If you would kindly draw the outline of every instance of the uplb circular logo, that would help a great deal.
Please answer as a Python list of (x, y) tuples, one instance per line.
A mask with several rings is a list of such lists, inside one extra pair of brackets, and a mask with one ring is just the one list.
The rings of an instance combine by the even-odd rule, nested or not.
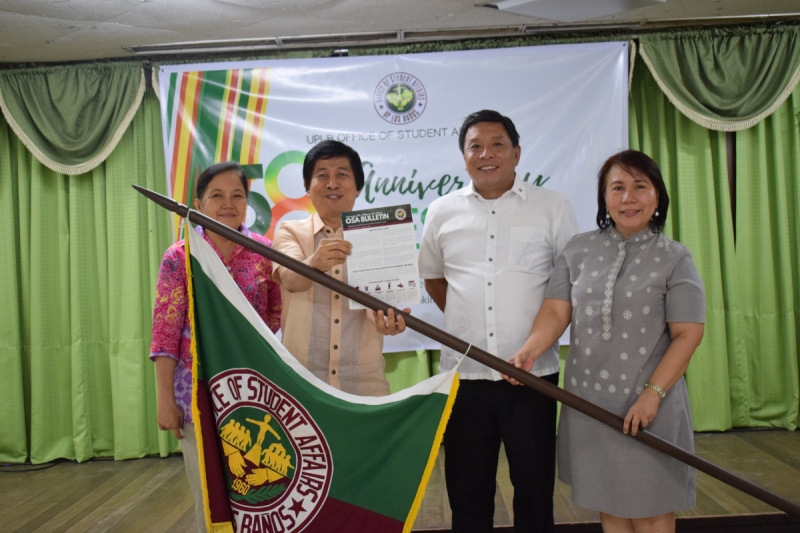
[(333, 471), (330, 449), (324, 436), (305, 408), (291, 396), (260, 374), (250, 369), (237, 369), (219, 373), (209, 383), (209, 388), (216, 397), (216, 404), (224, 407), (217, 415), (217, 432), (221, 441), (229, 499), (236, 516), (236, 522), (243, 526), (267, 521), (277, 531), (292, 533), (300, 532), (317, 514), (327, 496)]
[(421, 81), (411, 74), (400, 72), (388, 75), (379, 82), (374, 92), (373, 100), (376, 112), (386, 121), (395, 124), (406, 124), (412, 122), (421, 116), (427, 105), (427, 94)]

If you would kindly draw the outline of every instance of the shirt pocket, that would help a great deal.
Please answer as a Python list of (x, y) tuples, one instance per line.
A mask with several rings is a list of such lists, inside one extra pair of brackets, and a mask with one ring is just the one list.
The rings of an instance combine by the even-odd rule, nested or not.
[(513, 265), (525, 270), (533, 270), (540, 266), (549, 265), (552, 261), (551, 247), (547, 241), (547, 233), (546, 228), (540, 227), (511, 227), (510, 231), (509, 262)]

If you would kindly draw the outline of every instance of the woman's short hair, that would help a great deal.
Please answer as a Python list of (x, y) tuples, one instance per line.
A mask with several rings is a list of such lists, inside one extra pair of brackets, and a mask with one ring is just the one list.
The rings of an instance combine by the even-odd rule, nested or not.
[(325, 140), (317, 144), (309, 150), (305, 157), (303, 165), (303, 176), (305, 191), (309, 190), (314, 169), (316, 162), (320, 160), (325, 160), (337, 157), (344, 157), (348, 159), (355, 178), (357, 191), (361, 191), (364, 185), (365, 177), (361, 159), (358, 153), (352, 148), (341, 142), (333, 140)]
[(618, 167), (632, 175), (647, 178), (652, 184), (658, 193), (658, 204), (649, 226), (654, 231), (662, 231), (665, 225), (669, 203), (669, 197), (660, 170), (654, 160), (642, 152), (631, 150), (625, 150), (612, 156), (605, 161), (598, 173), (598, 184), (597, 193), (598, 209), (596, 217), (596, 222), (599, 228), (603, 229), (613, 224), (613, 220), (606, 218), (607, 210), (605, 199), (606, 184), (608, 175), (613, 167)]
[(468, 129), (476, 124), (485, 122), (502, 124), (505, 129), (511, 141), (513, 149), (519, 145), (520, 136), (518, 133), (512, 120), (496, 111), (492, 110), (481, 110), (468, 115), (465, 119), (459, 131), (459, 148), (463, 154), (465, 147), (464, 146)]
[(240, 164), (234, 161), (227, 161), (214, 164), (203, 171), (197, 180), (195, 189), (197, 198), (201, 200), (209, 184), (216, 176), (225, 172), (232, 171), (237, 173), (242, 183), (246, 196), (248, 195), (249, 191), (248, 181), (244, 171)]

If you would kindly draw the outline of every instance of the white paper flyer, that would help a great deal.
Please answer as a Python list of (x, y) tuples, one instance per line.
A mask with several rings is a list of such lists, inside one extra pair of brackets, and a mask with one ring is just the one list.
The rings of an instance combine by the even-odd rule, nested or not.
[[(348, 283), (352, 286), (400, 309), (420, 303), (419, 278), (415, 231), (410, 205), (401, 205), (348, 212), (341, 214), (344, 239), (352, 243), (352, 254), (347, 258), (348, 274)], [(362, 305), (351, 300), (349, 309), (364, 309)]]

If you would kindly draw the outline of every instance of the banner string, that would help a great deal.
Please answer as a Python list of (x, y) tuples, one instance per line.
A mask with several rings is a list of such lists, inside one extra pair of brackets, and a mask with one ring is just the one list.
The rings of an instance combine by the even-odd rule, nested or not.
[(455, 370), (457, 371), (459, 367), (462, 362), (467, 356), (467, 355), (472, 347), (472, 343), (470, 343), (466, 351), (462, 354), (460, 358), (457, 358), (457, 363), (454, 369)]

